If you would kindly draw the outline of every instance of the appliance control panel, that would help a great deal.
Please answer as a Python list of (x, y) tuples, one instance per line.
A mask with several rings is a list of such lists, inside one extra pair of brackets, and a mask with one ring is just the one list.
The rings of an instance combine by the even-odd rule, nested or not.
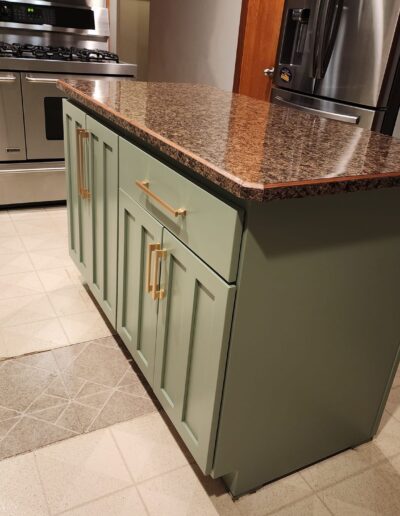
[(95, 28), (94, 15), (93, 11), (89, 8), (84, 9), (80, 8), (60, 6), (53, 6), (41, 5), (37, 3), (33, 4), (20, 2), (9, 2), (0, 0), (0, 23), (24, 24), (39, 25), (48, 25), (58, 27), (64, 27), (90, 30)]

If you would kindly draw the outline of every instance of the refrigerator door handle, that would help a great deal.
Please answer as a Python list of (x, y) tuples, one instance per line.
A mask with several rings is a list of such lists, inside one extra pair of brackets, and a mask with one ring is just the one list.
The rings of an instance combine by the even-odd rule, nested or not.
[[(326, 12), (326, 16), (323, 28), (324, 33), (323, 40), (323, 50), (320, 55), (320, 60), (319, 75), (318, 79), (323, 79), (325, 75), (333, 52), (339, 29), (343, 8), (344, 0), (333, 0), (329, 0)], [(331, 14), (329, 23), (329, 27), (327, 27), (327, 19), (328, 13)], [(333, 8), (331, 8), (332, 2), (334, 2)], [(333, 14), (330, 13), (333, 11)]]
[(360, 120), (360, 116), (342, 114), (324, 110), (309, 107), (299, 104), (288, 101), (279, 96), (274, 96), (273, 101), (277, 104), (287, 106), (308, 113), (323, 116), (330, 119), (348, 123), (356, 125)]
[(312, 47), (313, 51), (312, 64), (312, 76), (314, 79), (318, 78), (321, 60), (322, 44), (323, 40), (324, 28), (323, 22), (324, 16), (324, 11), (326, 14), (326, 0), (316, 0), (315, 5), (315, 11), (313, 25), (313, 30)]

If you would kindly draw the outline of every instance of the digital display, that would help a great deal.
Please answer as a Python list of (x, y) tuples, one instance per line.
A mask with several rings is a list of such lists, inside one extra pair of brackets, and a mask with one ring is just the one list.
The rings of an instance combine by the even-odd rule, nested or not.
[(73, 7), (59, 6), (33, 6), (29, 4), (0, 1), (0, 21), (16, 23), (42, 25), (50, 25), (56, 27), (61, 27), (81, 29), (95, 29), (94, 12), (90, 9), (77, 9)]

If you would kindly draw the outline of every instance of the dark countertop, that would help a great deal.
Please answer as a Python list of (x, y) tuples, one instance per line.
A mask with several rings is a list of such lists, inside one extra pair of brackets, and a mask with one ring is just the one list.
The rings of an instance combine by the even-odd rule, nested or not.
[(400, 140), (339, 122), (324, 119), (320, 117), (202, 85), (135, 82), (130, 80), (100, 80), (60, 80), (57, 86), (71, 98), (107, 119), (113, 124), (156, 148), (161, 152), (238, 197), (260, 201), (377, 188), (400, 186)]

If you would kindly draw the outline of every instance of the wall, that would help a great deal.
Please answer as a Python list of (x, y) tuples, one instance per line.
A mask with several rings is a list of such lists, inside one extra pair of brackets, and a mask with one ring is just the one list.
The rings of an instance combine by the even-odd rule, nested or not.
[(138, 80), (147, 80), (148, 44), (149, 22), (150, 0), (118, 0), (117, 31), (117, 37), (116, 48), (121, 60), (132, 63), (138, 64)]
[(232, 90), (235, 66), (242, 0), (151, 0), (150, 11), (149, 68), (148, 80), (175, 82), (193, 82), (209, 84), (228, 90)]
[(394, 129), (393, 136), (400, 138), (400, 109), (399, 112), (396, 124)]

